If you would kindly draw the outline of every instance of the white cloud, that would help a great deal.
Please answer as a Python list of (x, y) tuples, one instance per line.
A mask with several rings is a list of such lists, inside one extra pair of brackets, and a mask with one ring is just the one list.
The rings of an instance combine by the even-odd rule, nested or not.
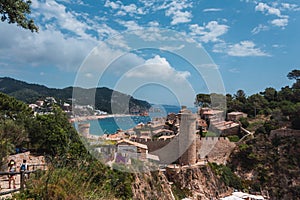
[(137, 11), (137, 6), (135, 4), (131, 4), (129, 5), (123, 6), (124, 11), (125, 11), (129, 13), (133, 13)]
[(113, 9), (117, 9), (121, 7), (122, 2), (118, 1), (115, 2), (107, 0), (108, 1), (106, 1), (104, 6), (107, 7), (109, 7)]
[(57, 67), (65, 71), (75, 71), (93, 47), (97, 44), (95, 41), (87, 39), (79, 39), (67, 37), (60, 32), (54, 29), (46, 29), (48, 30), (41, 29), (38, 34), (33, 34), (16, 26), (5, 24), (0, 25), (0, 33), (2, 36), (0, 39), (1, 44), (0, 49), (1, 60), (5, 60), (12, 65), (28, 66)]
[(284, 28), (284, 27), (288, 25), (288, 19), (286, 18), (282, 19), (276, 19), (271, 21), (271, 24), (276, 26)]
[(270, 56), (269, 54), (263, 51), (259, 48), (251, 41), (242, 41), (236, 44), (231, 44), (221, 43), (214, 45), (214, 47), (213, 51), (219, 53), (225, 53), (231, 56), (241, 57), (254, 56)]
[(88, 34), (87, 35), (86, 31), (91, 29), (91, 27), (87, 24), (78, 20), (77, 19), (76, 17), (77, 13), (67, 11), (66, 7), (62, 4), (60, 4), (53, 0), (47, 0), (44, 2), (40, 2), (36, 0), (32, 0), (32, 8), (35, 9), (34, 15), (37, 15), (42, 17), (43, 23), (58, 26), (58, 28), (66, 30), (71, 32), (71, 33), (83, 38), (89, 39), (93, 38)]
[(255, 11), (259, 11), (270, 15), (275, 15), (279, 17), (281, 17), (281, 11), (279, 9), (272, 7), (265, 3), (261, 3), (261, 2), (257, 4), (255, 8)]
[(190, 14), (192, 13), (187, 11), (181, 12), (183, 11), (180, 11), (173, 13), (174, 14), (172, 18), (174, 19), (171, 21), (171, 25), (175, 25), (181, 23), (186, 23), (191, 21), (192, 14)]
[(132, 3), (127, 5), (124, 5), (123, 2), (119, 1), (113, 2), (114, 1), (107, 0), (104, 6), (107, 7), (114, 9), (112, 10), (117, 10), (119, 11), (115, 14), (119, 16), (124, 16), (128, 14), (128, 15), (133, 16), (135, 15), (133, 14), (137, 14), (141, 15), (145, 14), (144, 10), (142, 8), (138, 8), (137, 5)]
[[(131, 69), (137, 66), (143, 65), (145, 62), (145, 60), (141, 57), (133, 53), (124, 53), (124, 55), (115, 60), (110, 64), (109, 68), (105, 69), (110, 73), (107, 74), (113, 74), (117, 76), (123, 75), (124, 74)], [(112, 51), (111, 53), (113, 53)]]
[(269, 27), (262, 24), (259, 24), (258, 26), (254, 28), (251, 32), (253, 34), (257, 34), (262, 31), (266, 31), (269, 30)]
[(117, 20), (117, 22), (127, 28), (127, 30), (131, 31), (132, 30), (141, 30), (144, 28), (140, 26), (134, 21), (127, 21)]
[(203, 12), (218, 12), (223, 10), (220, 8), (206, 8), (208, 9), (203, 9)]
[(150, 25), (148, 26), (155, 27), (159, 26), (159, 22), (155, 21), (152, 21), (148, 23)]
[(285, 3), (281, 3), (282, 9), (292, 11), (300, 11), (300, 7), (298, 5), (294, 4)]
[(190, 72), (186, 71), (176, 71), (165, 58), (161, 57), (157, 54), (156, 56), (150, 59), (146, 60), (141, 68), (133, 69), (134, 70), (128, 72), (126, 75), (129, 78), (139, 78), (160, 79), (174, 81), (183, 81), (191, 75)]
[[(0, 33), (2, 36), (0, 39), (1, 44), (0, 51), (0, 55), (5, 60), (12, 65), (37, 66), (46, 67), (44, 66), (56, 67), (64, 71), (75, 71), (84, 59), (89, 53), (99, 42), (96, 38), (101, 39), (117, 34), (118, 32), (107, 25), (102, 23), (102, 19), (90, 17), (87, 13), (77, 13), (73, 11), (69, 11), (66, 6), (53, 0), (42, 1), (32, 0), (32, 6), (34, 18), (41, 20), (41, 24), (38, 23), (40, 29), (38, 34), (33, 34), (16, 26), (4, 24), (0, 26)], [(93, 30), (93, 34), (88, 32)]]
[(120, 10), (115, 14), (118, 16), (126, 16), (128, 14), (124, 11)]
[(191, 8), (192, 6), (192, 4), (187, 2), (186, 0), (175, 0), (177, 1), (172, 1), (171, 3), (164, 5), (161, 6), (160, 9), (165, 9), (166, 7), (165, 15), (171, 17), (172, 17), (171, 25), (175, 25), (181, 23), (185, 23), (190, 22), (192, 17), (192, 13), (191, 12), (186, 10), (187, 8)]
[(240, 73), (240, 71), (236, 68), (232, 68), (228, 70), (229, 72), (234, 73)]
[(200, 26), (198, 24), (194, 24), (190, 25), (191, 35), (198, 36), (200, 36), (200, 40), (206, 43), (211, 41), (212, 42), (216, 42), (220, 40), (218, 37), (224, 34), (228, 31), (229, 27), (230, 26), (218, 24), (218, 22), (216, 21), (212, 21), (207, 24), (208, 25)]
[(278, 19), (275, 19), (270, 22), (273, 25), (284, 28), (284, 27), (288, 25), (288, 20), (289, 16), (285, 15), (282, 15), (281, 10), (294, 10), (299, 9), (296, 7), (298, 6), (294, 4), (282, 3), (281, 6), (283, 7), (279, 8), (274, 7), (279, 5), (277, 3), (273, 3), (273, 7), (265, 3), (258, 3), (255, 8), (255, 11), (259, 11), (267, 15), (274, 15), (278, 17)]

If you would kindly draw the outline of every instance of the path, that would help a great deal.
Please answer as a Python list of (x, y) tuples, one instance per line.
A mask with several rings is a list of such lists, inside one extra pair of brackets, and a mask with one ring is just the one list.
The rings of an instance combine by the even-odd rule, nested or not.
[[(17, 168), (17, 172), (21, 171), (20, 170), (20, 166), (24, 159), (26, 160), (29, 167), (29, 170), (42, 169), (46, 169), (45, 166), (45, 160), (44, 156), (35, 156), (30, 154), (30, 152), (24, 152), (26, 153), (21, 153), (9, 156), (7, 159), (7, 162), (12, 159), (16, 162)], [(16, 192), (20, 190), (20, 174), (16, 174), (15, 177), (16, 189), (10, 189), (9, 188), (9, 182), (8, 175), (1, 175), (0, 178), (0, 193), (11, 192)], [(7, 172), (8, 170), (7, 165), (3, 165), (5, 166), (1, 166), (0, 171), (1, 172)], [(0, 199), (3, 199), (8, 198), (12, 196), (11, 194), (0, 195)], [(11, 187), (13, 188), (13, 184), (11, 181)], [(42, 166), (43, 167), (38, 167), (38, 166)]]

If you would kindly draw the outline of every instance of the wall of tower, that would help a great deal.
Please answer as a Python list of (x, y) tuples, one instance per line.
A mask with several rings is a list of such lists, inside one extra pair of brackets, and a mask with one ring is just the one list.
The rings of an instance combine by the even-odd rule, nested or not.
[(181, 112), (180, 130), (179, 137), (179, 152), (180, 156), (179, 160), (179, 164), (184, 165), (191, 165), (196, 163), (197, 162), (197, 158), (196, 137), (196, 123), (197, 115), (192, 113), (187, 110), (185, 110)]

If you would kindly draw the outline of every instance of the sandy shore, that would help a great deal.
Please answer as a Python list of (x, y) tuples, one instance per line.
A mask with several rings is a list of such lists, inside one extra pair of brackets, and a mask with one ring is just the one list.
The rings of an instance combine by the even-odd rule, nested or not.
[(80, 122), (92, 120), (96, 120), (101, 119), (113, 117), (121, 117), (134, 116), (138, 116), (138, 115), (122, 114), (109, 114), (107, 115), (91, 116), (82, 116), (69, 119), (69, 120), (71, 123), (74, 122)]

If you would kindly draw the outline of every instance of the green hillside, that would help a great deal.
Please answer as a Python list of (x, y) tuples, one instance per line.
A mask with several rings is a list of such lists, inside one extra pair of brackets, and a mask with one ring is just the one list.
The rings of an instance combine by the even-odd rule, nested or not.
[[(21, 81), (6, 77), (0, 79), (0, 91), (26, 103), (33, 103), (38, 100), (47, 97), (53, 97), (57, 100), (61, 100), (63, 102), (67, 102), (71, 103), (72, 96), (74, 87), (69, 87), (62, 89), (49, 88), (45, 86), (36, 84), (31, 84)], [(150, 108), (151, 105), (148, 102), (136, 99), (129, 95), (124, 94), (105, 87), (100, 87), (98, 88), (92, 88), (88, 89), (82, 88), (76, 88), (76, 92), (83, 95), (77, 95), (76, 103), (80, 105), (86, 105), (88, 104), (93, 105), (93, 102), (95, 102), (95, 108), (101, 110), (112, 113), (111, 106), (111, 100), (112, 94), (117, 96), (121, 99), (129, 99), (129, 105), (124, 105), (131, 110), (135, 109), (140, 111), (144, 111)], [(113, 106), (124, 107), (123, 102), (119, 102)], [(93, 93), (95, 93), (95, 99), (88, 98), (86, 97), (92, 96)], [(116, 110), (122, 110), (117, 107)]]

